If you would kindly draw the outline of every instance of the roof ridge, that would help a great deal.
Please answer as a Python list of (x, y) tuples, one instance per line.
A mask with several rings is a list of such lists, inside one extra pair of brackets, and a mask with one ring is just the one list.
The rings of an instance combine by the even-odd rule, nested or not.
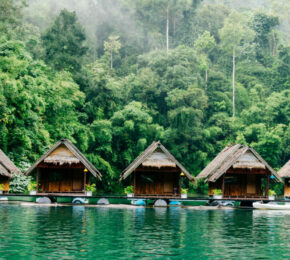
[(205, 178), (207, 183), (208, 181), (213, 182), (214, 182), (230, 168), (238, 159), (239, 158), (248, 151), (250, 151), (259, 161), (261, 163), (280, 181), (281, 181), (281, 179), (277, 174), (269, 165), (252, 147), (240, 144), (236, 144), (233, 146), (228, 148), (227, 146), (207, 165), (197, 177), (199, 179)]
[(177, 167), (181, 169), (190, 180), (194, 180), (193, 176), (182, 166), (168, 150), (164, 147), (160, 141), (153, 141), (151, 145), (150, 145), (134, 160), (123, 170), (120, 177), (120, 181), (126, 179), (136, 168), (140, 166), (140, 164), (158, 148), (159, 148), (173, 160), (177, 166)]
[(46, 152), (25, 172), (25, 175), (27, 175), (31, 173), (37, 166), (40, 163), (51, 153), (57, 148), (61, 145), (64, 144), (82, 163), (94, 176), (99, 178), (100, 180), (102, 176), (101, 174), (94, 166), (91, 162), (87, 160), (87, 159), (73, 143), (68, 139), (65, 139), (63, 138), (58, 141)]

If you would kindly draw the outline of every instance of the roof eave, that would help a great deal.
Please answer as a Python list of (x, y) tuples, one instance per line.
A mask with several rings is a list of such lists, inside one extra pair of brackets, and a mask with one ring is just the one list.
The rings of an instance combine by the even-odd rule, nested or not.
[(75, 155), (88, 170), (91, 173), (97, 178), (100, 180), (101, 180), (102, 176), (100, 172), (85, 158), (82, 154), (69, 140), (65, 139), (62, 139), (57, 142), (42, 156), (25, 172), (25, 175), (27, 175), (31, 174), (36, 167), (54, 150), (59, 146), (62, 144), (63, 144)]
[(131, 173), (142, 164), (143, 161), (149, 156), (158, 148), (159, 148), (170, 158), (174, 161), (176, 165), (186, 176), (190, 181), (195, 181), (195, 178), (182, 166), (166, 148), (162, 145), (160, 141), (156, 141), (158, 142), (153, 142), (151, 145), (146, 148), (146, 150), (137, 157), (122, 173), (120, 178), (119, 181), (121, 181), (125, 179), (130, 176)]

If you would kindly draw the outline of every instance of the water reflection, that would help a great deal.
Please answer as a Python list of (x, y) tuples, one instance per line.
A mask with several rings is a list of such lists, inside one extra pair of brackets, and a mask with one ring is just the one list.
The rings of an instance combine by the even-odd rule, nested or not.
[(258, 259), (276, 259), (280, 257), (290, 258), (290, 245), (289, 241), (290, 229), (290, 212), (278, 211), (237, 210), (225, 211), (192, 210), (179, 207), (161, 208), (150, 208), (120, 209), (104, 207), (99, 208), (79, 206), (67, 207), (48, 207), (9, 205), (0, 205), (0, 254), (0, 258), (30, 259), (42, 257), (54, 259), (58, 258), (65, 259), (97, 259), (102, 258), (116, 259), (139, 258), (165, 258), (190, 259), (195, 258), (206, 259), (227, 258), (231, 259), (236, 257)]

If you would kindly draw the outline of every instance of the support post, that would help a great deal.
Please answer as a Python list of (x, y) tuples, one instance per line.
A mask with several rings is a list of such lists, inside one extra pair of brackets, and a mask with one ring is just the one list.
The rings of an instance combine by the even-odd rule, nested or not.
[(39, 168), (37, 168), (37, 182), (36, 191), (38, 194), (39, 190)]
[(134, 169), (134, 174), (133, 187), (134, 190), (133, 191), (135, 197), (135, 193), (136, 179), (136, 172)]
[(265, 194), (267, 198), (269, 195), (269, 183), (270, 175), (268, 172), (267, 177), (267, 183), (266, 194)]
[(178, 175), (178, 177), (179, 181), (177, 182), (179, 183), (178, 192), (179, 194), (177, 195), (181, 195), (181, 191), (182, 177), (180, 176), (180, 172)]
[(85, 190), (86, 186), (86, 172), (84, 172), (84, 186), (83, 191), (85, 194), (86, 188)]
[(223, 174), (222, 183), (222, 195), (224, 199), (224, 176)]

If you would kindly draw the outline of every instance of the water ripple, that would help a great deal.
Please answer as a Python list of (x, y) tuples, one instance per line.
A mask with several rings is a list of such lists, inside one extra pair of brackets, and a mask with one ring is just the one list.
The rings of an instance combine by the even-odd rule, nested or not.
[(70, 207), (40, 207), (30, 206), (22, 207), (16, 204), (0, 204), (0, 259), (42, 259), (131, 259), (135, 258), (150, 259), (190, 259), (194, 258), (205, 259), (215, 259), (219, 258), (232, 259), (238, 257), (242, 259), (281, 259), (290, 258), (290, 213), (286, 212), (243, 210), (221, 211), (191, 210), (183, 208), (138, 208), (133, 210), (129, 209)]

